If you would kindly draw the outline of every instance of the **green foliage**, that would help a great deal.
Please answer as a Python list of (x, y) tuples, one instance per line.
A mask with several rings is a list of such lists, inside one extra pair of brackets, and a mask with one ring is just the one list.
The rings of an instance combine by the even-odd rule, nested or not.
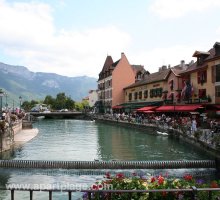
[(30, 111), (32, 107), (34, 107), (38, 102), (39, 101), (32, 100), (31, 102), (25, 101), (22, 103), (21, 107), (26, 111)]
[[(49, 107), (54, 110), (59, 110), (64, 109), (73, 110), (75, 107), (75, 101), (74, 101), (69, 97), (66, 96), (65, 93), (58, 93), (56, 97), (56, 98), (51, 97), (53, 96), (47, 95), (45, 98), (42, 103), (47, 105)], [(27, 111), (27, 110), (31, 110), (35, 105), (41, 103), (38, 101), (32, 100), (31, 102), (25, 101), (23, 103), (21, 107)]]
[(54, 110), (59, 110), (64, 109), (73, 110), (75, 106), (75, 102), (69, 97), (66, 96), (64, 92), (60, 93), (59, 92), (56, 96), (56, 98), (51, 97), (53, 96), (47, 95), (45, 98), (43, 102), (43, 103), (48, 105)]
[(75, 108), (77, 111), (81, 111), (86, 110), (90, 108), (89, 103), (87, 100), (83, 100), (82, 102), (76, 102), (75, 104)]

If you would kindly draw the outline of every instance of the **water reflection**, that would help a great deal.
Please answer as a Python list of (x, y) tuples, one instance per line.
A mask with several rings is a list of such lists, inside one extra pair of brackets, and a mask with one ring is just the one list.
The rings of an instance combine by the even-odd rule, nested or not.
[(99, 145), (98, 150), (99, 158), (103, 160), (109, 160), (113, 159), (120, 160), (181, 160), (207, 159), (210, 157), (205, 153), (193, 146), (183, 142), (176, 139), (165, 136), (158, 136), (150, 134), (151, 129), (143, 131), (127, 128), (109, 125), (103, 124), (98, 124), (98, 143)]

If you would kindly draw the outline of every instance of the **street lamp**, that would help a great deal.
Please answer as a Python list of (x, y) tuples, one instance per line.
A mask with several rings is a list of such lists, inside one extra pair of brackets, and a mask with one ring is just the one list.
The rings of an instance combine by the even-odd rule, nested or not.
[(23, 97), (19, 96), (20, 104), (20, 108), (19, 113), (21, 113), (21, 106), (22, 98)]
[(8, 95), (9, 94), (5, 93), (5, 102), (6, 100), (5, 105), (6, 110), (8, 110), (8, 106), (7, 99)]
[(2, 98), (4, 95), (4, 91), (3, 93), (2, 89), (0, 89), (0, 119), (2, 119)]

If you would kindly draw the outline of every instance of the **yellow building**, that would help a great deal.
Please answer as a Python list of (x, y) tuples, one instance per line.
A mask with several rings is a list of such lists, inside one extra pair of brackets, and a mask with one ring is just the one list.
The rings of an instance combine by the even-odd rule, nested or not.
[(167, 92), (168, 91), (167, 86), (167, 80), (171, 72), (171, 71), (170, 67), (168, 70), (166, 66), (163, 66), (158, 72), (147, 75), (144, 79), (136, 82), (137, 83), (132, 84), (125, 88), (124, 89), (125, 99), (125, 103), (120, 106), (125, 107), (125, 111), (129, 111), (149, 105), (161, 105), (163, 102), (163, 98)]
[(188, 69), (181, 73), (182, 78), (187, 82), (191, 83), (192, 88), (191, 91), (191, 95), (187, 95), (189, 96), (186, 99), (185, 103), (192, 103), (215, 104), (219, 104), (220, 102), (220, 43), (216, 42), (213, 47), (208, 51), (207, 52), (203, 51), (195, 51), (193, 55), (193, 57), (197, 57), (197, 61), (188, 68)]

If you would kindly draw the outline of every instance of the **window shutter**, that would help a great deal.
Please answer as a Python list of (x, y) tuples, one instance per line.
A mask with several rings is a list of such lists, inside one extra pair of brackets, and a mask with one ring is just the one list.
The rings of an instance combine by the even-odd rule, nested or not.
[(207, 82), (207, 71), (202, 72), (204, 73), (204, 82)]
[(199, 71), (197, 74), (197, 79), (199, 85), (201, 81), (201, 73)]

